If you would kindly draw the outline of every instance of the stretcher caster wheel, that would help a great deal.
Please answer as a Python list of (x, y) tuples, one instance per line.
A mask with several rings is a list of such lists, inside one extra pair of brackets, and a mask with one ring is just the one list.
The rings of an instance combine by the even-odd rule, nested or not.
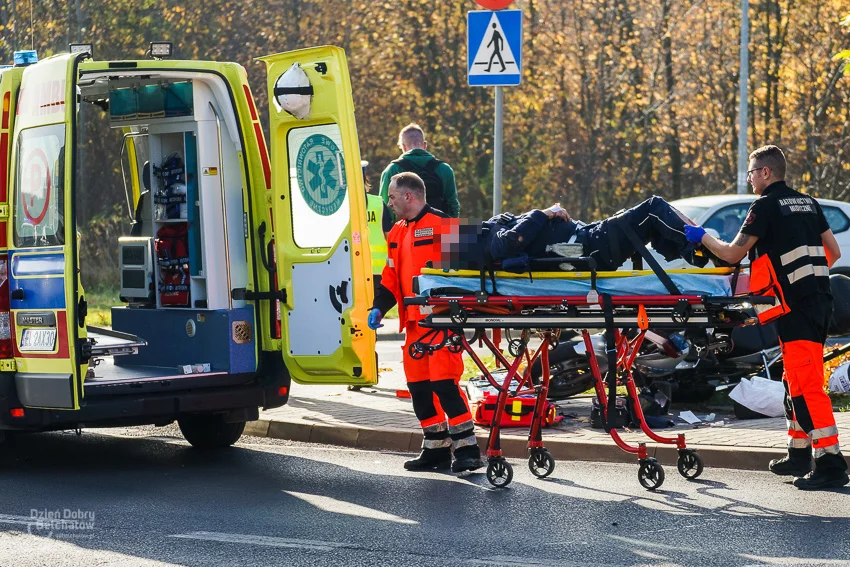
[(489, 462), (486, 473), (488, 481), (496, 488), (504, 488), (512, 481), (513, 475), (512, 467), (505, 459), (497, 459)]
[(654, 459), (650, 458), (640, 462), (638, 477), (640, 484), (645, 488), (649, 490), (655, 490), (663, 484), (665, 477), (664, 471), (661, 465)]
[(536, 477), (542, 479), (550, 475), (554, 470), (555, 466), (555, 462), (553, 457), (549, 451), (545, 449), (539, 449), (537, 450), (533, 450), (528, 461), (529, 471)]
[(464, 347), (462, 341), (461, 337), (458, 335), (454, 335), (449, 338), (447, 346), (447, 350), (451, 353), (456, 354), (462, 352)]
[(468, 319), (468, 314), (464, 311), (455, 312), (450, 314), (450, 318), (453, 323), (458, 325), (462, 325), (466, 323)]
[(679, 472), (685, 479), (696, 479), (703, 471), (703, 461), (694, 449), (681, 449), (679, 453), (677, 464)]
[(409, 347), (409, 354), (412, 359), (417, 360), (424, 358), (426, 351), (426, 347), (422, 344), (418, 342), (413, 342)]
[(515, 357), (521, 356), (525, 353), (526, 349), (526, 343), (520, 339), (512, 339), (508, 344), (508, 350), (511, 355)]

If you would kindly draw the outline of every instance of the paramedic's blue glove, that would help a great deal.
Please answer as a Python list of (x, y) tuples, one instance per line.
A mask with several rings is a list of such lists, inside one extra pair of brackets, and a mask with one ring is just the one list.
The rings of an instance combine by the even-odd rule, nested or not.
[(705, 228), (698, 226), (684, 225), (684, 231), (686, 238), (689, 242), (696, 243), (700, 243), (703, 237), (706, 233)]
[(379, 308), (372, 308), (369, 313), (368, 318), (368, 327), (372, 330), (376, 330), (384, 325), (379, 322), (382, 320), (383, 315)]

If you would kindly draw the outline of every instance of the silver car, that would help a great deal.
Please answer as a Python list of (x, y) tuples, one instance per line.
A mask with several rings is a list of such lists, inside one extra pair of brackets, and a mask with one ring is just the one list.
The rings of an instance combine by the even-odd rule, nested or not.
[[(703, 227), (713, 235), (727, 242), (734, 240), (746, 217), (751, 203), (759, 197), (754, 194), (735, 194), (731, 195), (715, 195), (694, 197), (672, 201), (672, 205), (699, 225)], [(831, 273), (840, 273), (850, 276), (850, 203), (825, 199), (817, 199), (823, 210), (829, 224), (842, 251), (842, 256), (831, 269)], [(669, 269), (690, 267), (681, 259), (670, 262), (663, 262), (664, 267)]]

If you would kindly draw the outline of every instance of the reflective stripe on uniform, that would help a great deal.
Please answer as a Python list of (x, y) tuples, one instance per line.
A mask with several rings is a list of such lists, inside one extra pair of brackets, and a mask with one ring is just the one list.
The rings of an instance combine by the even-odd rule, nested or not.
[(780, 256), (780, 260), (783, 266), (787, 265), (796, 260), (806, 256), (815, 257), (826, 257), (825, 248), (821, 246), (810, 246), (802, 245)]
[(809, 433), (812, 439), (820, 439), (838, 435), (838, 430), (837, 426), (829, 426), (813, 430)]
[(789, 431), (789, 432), (794, 431), (806, 432), (805, 431), (796, 421), (786, 419), (786, 424)]
[(840, 449), (837, 443), (828, 447), (820, 448), (815, 448), (813, 452), (814, 459), (817, 459), (828, 454), (836, 455), (840, 454)]
[(811, 441), (807, 436), (803, 438), (797, 438), (789, 437), (788, 442), (788, 448), (803, 449), (811, 447)]
[(424, 449), (433, 449), (446, 448), (451, 446), (451, 440), (447, 437), (440, 439), (423, 439), (422, 446), (420, 446)]
[(825, 266), (806, 265), (795, 270), (788, 275), (789, 283), (793, 284), (794, 283), (805, 277), (813, 275), (818, 276), (829, 276), (829, 269)]

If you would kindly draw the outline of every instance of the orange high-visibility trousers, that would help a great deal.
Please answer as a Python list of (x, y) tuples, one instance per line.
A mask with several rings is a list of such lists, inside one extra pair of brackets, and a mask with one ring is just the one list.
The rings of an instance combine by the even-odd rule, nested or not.
[(832, 313), (832, 298), (813, 295), (793, 304), (791, 312), (779, 318), (777, 324), (783, 356), (784, 369), (783, 380), (786, 391), (785, 407), (788, 426), (788, 448), (803, 448), (812, 447), (816, 458), (828, 453), (837, 454), (839, 450), (838, 433), (830, 400), (824, 389), (823, 345), (827, 337), (827, 332)]
[(449, 352), (448, 348), (441, 348), (416, 360), (410, 354), (410, 345), (420, 339), (429, 330), (421, 327), (415, 321), (408, 321), (405, 327), (406, 339), (403, 347), (403, 364), (415, 414), (423, 429), (424, 437), (423, 448), (433, 448), (446, 447), (451, 443), (457, 448), (476, 444), (468, 398), (458, 384), (463, 372), (462, 354)]
[[(783, 380), (786, 386), (787, 398), (790, 402), (791, 416), (788, 420), (789, 448), (805, 448), (811, 444), (817, 457), (820, 453), (838, 453), (838, 433), (830, 399), (824, 390), (823, 345), (818, 342), (798, 340), (781, 343), (784, 362)], [(786, 418), (789, 410), (786, 406)]]

